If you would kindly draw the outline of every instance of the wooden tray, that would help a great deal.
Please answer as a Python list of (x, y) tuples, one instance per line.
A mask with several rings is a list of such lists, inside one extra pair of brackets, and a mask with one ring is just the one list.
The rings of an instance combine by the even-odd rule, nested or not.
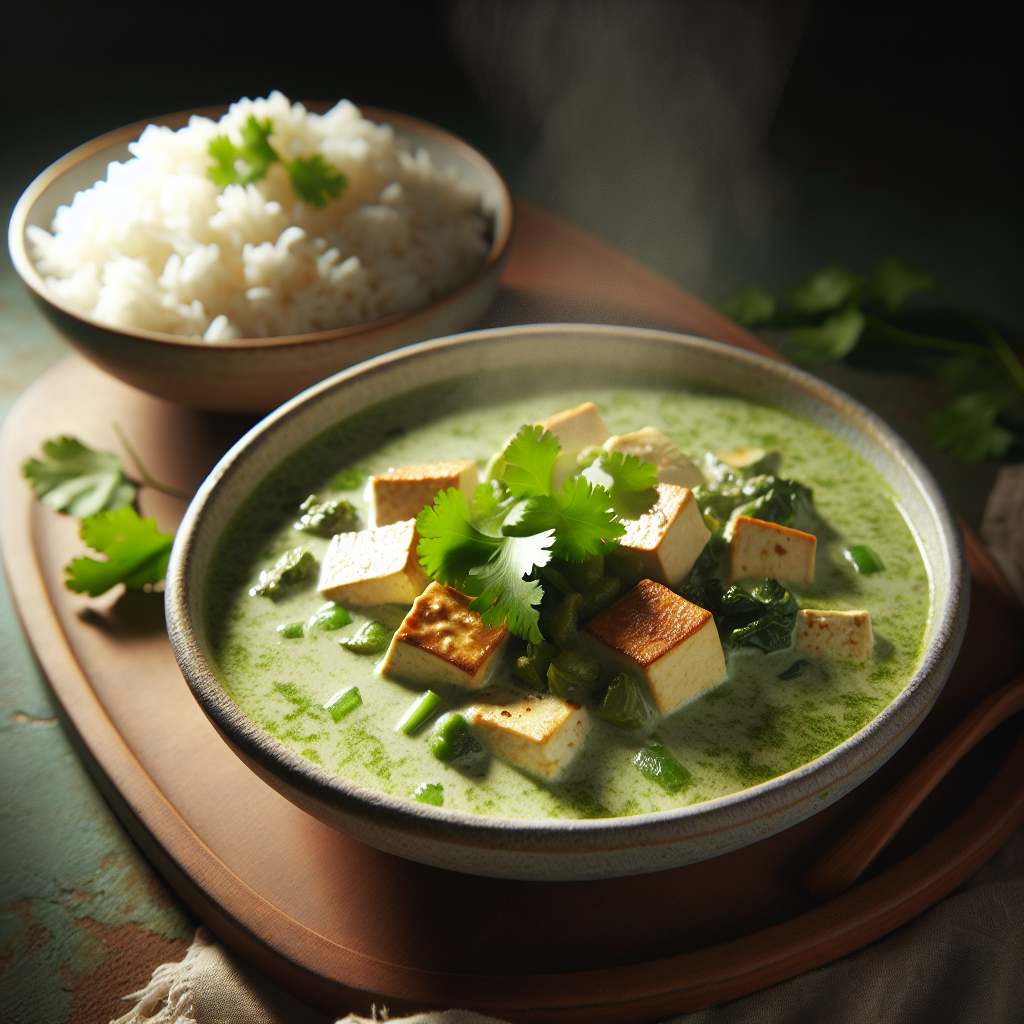
[[(223, 744), (190, 695), (166, 641), (160, 595), (128, 594), (89, 601), (62, 588), (62, 565), (82, 550), (75, 521), (41, 507), (20, 477), (19, 464), (47, 438), (66, 432), (102, 449), (121, 451), (111, 424), (118, 420), (158, 478), (193, 489), (248, 421), (185, 410), (134, 391), (72, 355), (34, 384), (11, 411), (0, 437), (0, 478), (4, 492), (0, 541), (14, 599), (70, 734), (101, 789), (143, 850), (183, 899), (225, 943), (304, 1001), (341, 1014), (384, 1002), (395, 1012), (456, 1006), (473, 1008), (511, 1021), (608, 1022), (651, 1020), (729, 1000), (835, 959), (880, 937), (946, 895), (986, 861), (1024, 817), (1020, 782), (1024, 757), (1019, 720), (1007, 722), (964, 761), (915, 815), (871, 875), (849, 893), (820, 906), (801, 889), (801, 875), (832, 842), (980, 700), (1024, 667), (1024, 632), (1008, 589), (973, 535), (966, 533), (973, 588), (967, 639), (952, 677), (933, 712), (906, 746), (870, 780), (827, 810), (769, 840), (701, 864), (647, 876), (582, 883), (529, 883), (462, 876), (399, 859), (362, 846), (301, 812), (257, 779)], [(516, 246), (492, 320), (580, 318), (674, 326), (753, 348), (758, 340), (630, 260), (531, 208), (521, 208)], [(146, 488), (142, 508), (170, 530), (184, 512), (184, 504)]]

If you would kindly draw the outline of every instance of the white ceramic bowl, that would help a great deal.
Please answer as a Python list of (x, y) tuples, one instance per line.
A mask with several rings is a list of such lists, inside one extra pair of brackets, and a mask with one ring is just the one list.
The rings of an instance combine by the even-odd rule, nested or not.
[[(149, 330), (112, 327), (95, 320), (51, 292), (29, 256), (25, 232), (29, 224), (49, 229), (58, 207), (106, 176), (108, 163), (131, 158), (127, 147), (150, 124), (182, 128), (193, 113), (218, 119), (228, 107), (178, 112), (114, 130), (73, 150), (39, 175), (22, 195), (13, 212), (8, 235), (11, 260), (44, 315), (72, 346), (107, 372), (146, 392), (192, 407), (228, 412), (266, 412), (328, 375), (389, 350), (469, 328), (491, 302), (510, 247), (514, 210), (509, 192), (499, 173), (479, 151), (444, 130), (409, 116), (367, 107), (359, 108), (368, 119), (388, 123), (415, 147), (425, 146), (438, 169), (456, 168), (461, 178), (481, 192), (483, 208), (493, 219), (491, 246), (482, 266), (464, 286), (421, 309), (347, 327), (301, 335), (211, 343)], [(307, 103), (309, 109), (321, 113), (331, 105), (324, 103)]]
[[(167, 576), (166, 605), (170, 639), (183, 673), (201, 706), (236, 753), (266, 782), (314, 816), (368, 844), (411, 859), (469, 873), (523, 879), (579, 880), (650, 872), (703, 860), (769, 836), (832, 804), (881, 766), (911, 735), (938, 696), (955, 659), (967, 623), (968, 584), (961, 535), (932, 477), (905, 443), (868, 410), (820, 380), (789, 365), (714, 342), (655, 331), (580, 325), (542, 325), (483, 331), (418, 345), (347, 370), (305, 392), (263, 420), (226, 454), (197, 493), (178, 531)], [(829, 430), (873, 466), (895, 492), (918, 534), (931, 573), (933, 604), (922, 662), (903, 691), (867, 726), (834, 749), (801, 768), (732, 795), (683, 808), (628, 817), (592, 820), (511, 820), (445, 810), (360, 787), (308, 761), (254, 724), (222, 689), (209, 656), (203, 594), (214, 549), (241, 504), (275, 467), (327, 428), (367, 408), (427, 385), (456, 379), (480, 382), (506, 396), (539, 386), (629, 383), (639, 366), (663, 388), (673, 381), (714, 387), (787, 409)]]

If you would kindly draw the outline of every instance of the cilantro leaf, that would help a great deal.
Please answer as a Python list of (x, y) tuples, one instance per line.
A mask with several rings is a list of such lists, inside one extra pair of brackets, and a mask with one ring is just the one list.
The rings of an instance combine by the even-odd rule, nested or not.
[(114, 511), (135, 502), (136, 486), (126, 479), (121, 461), (114, 453), (94, 451), (72, 437), (63, 436), (43, 443), (43, 460), (27, 459), (21, 469), (37, 496), (51, 508), (81, 518), (92, 516), (101, 511)]
[(774, 317), (777, 307), (775, 298), (765, 290), (756, 286), (746, 286), (732, 293), (723, 300), (720, 307), (725, 314), (744, 326), (751, 327), (768, 322)]
[(561, 447), (554, 435), (539, 425), (523, 425), (504, 451), (505, 464), (504, 483), (512, 494), (519, 499), (552, 495), (552, 472)]
[(500, 481), (492, 480), (475, 488), (473, 500), (470, 504), (470, 521), (480, 530), (490, 536), (500, 536), (502, 524), (516, 500), (508, 491)]
[(807, 314), (816, 314), (838, 309), (862, 286), (863, 280), (852, 275), (844, 269), (836, 266), (829, 266), (813, 274), (802, 284), (790, 290), (789, 295), (791, 303), (797, 311)]
[[(215, 166), (208, 168), (207, 174), (214, 183), (222, 188), (232, 184), (246, 185), (260, 180), (265, 177), (271, 164), (280, 159), (268, 141), (274, 130), (270, 119), (260, 122), (251, 114), (241, 130), (243, 143), (241, 147), (235, 146), (227, 135), (218, 136), (209, 142), (208, 153), (216, 162)], [(239, 162), (244, 166), (239, 170)]]
[(1013, 433), (997, 423), (996, 419), (1001, 409), (1013, 399), (1012, 392), (971, 391), (956, 398), (944, 409), (930, 416), (928, 422), (929, 437), (936, 446), (947, 451), (952, 458), (971, 465), (987, 458), (1001, 458), (1014, 439)]
[(540, 495), (527, 499), (522, 506), (515, 522), (507, 522), (502, 531), (509, 536), (525, 536), (551, 530), (555, 531), (551, 551), (552, 555), (565, 560), (578, 562), (595, 555), (606, 553), (609, 544), (623, 535), (625, 531), (611, 507), (611, 496), (604, 487), (594, 485), (582, 477), (574, 477), (565, 482), (562, 494), (552, 496)]
[(125, 506), (117, 510), (101, 512), (81, 521), (81, 539), (96, 551), (107, 555), (106, 562), (86, 557), (73, 559), (65, 569), (68, 576), (66, 585), (70, 590), (96, 597), (122, 582), (130, 589), (142, 589), (145, 585), (158, 583), (164, 577), (174, 536), (160, 533), (153, 518), (141, 519), (132, 506)]
[(428, 575), (446, 585), (461, 589), (471, 569), (486, 564), (503, 543), (503, 538), (488, 536), (478, 530), (469, 522), (467, 502), (463, 493), (454, 487), (438, 493), (433, 505), (422, 510), (417, 518), (417, 529), (421, 537), (417, 550), (421, 566)]
[(482, 621), (488, 625), (500, 625), (505, 622), (509, 631), (522, 638), (538, 644), (543, 640), (539, 627), (539, 614), (537, 609), (543, 597), (543, 589), (538, 581), (523, 579), (536, 567), (543, 567), (550, 559), (550, 547), (553, 535), (551, 530), (525, 537), (506, 537), (487, 564), (473, 568), (468, 575), (464, 591), (475, 598), (470, 605), (471, 609), (482, 613)]
[(658, 499), (658, 494), (655, 488), (658, 480), (657, 467), (636, 457), (616, 451), (600, 455), (582, 474), (590, 483), (604, 487), (610, 494), (613, 510), (621, 518), (633, 520), (648, 512)]
[(882, 261), (878, 266), (869, 286), (872, 293), (879, 298), (890, 312), (896, 311), (911, 294), (933, 290), (936, 285), (934, 277), (927, 272), (916, 267), (897, 257), (893, 257)]
[(829, 317), (820, 325), (789, 328), (789, 336), (802, 347), (795, 355), (797, 362), (814, 362), (826, 360), (840, 359), (849, 353), (857, 344), (866, 324), (866, 318), (856, 307), (850, 306), (842, 312)]
[(309, 158), (296, 158), (285, 165), (291, 178), (293, 191), (303, 201), (318, 208), (323, 208), (330, 201), (339, 197), (347, 186), (347, 177), (327, 162), (322, 155), (317, 154)]

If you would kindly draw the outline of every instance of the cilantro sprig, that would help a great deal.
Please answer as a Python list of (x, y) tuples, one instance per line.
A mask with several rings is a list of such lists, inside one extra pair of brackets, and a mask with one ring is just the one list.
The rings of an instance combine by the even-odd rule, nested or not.
[(323, 208), (332, 200), (339, 198), (347, 185), (346, 175), (332, 167), (319, 153), (309, 158), (298, 157), (290, 161), (283, 161), (271, 144), (269, 139), (273, 134), (273, 124), (269, 118), (261, 122), (252, 113), (241, 130), (242, 146), (235, 145), (228, 135), (219, 135), (209, 142), (208, 153), (215, 162), (207, 171), (209, 178), (220, 188), (233, 184), (246, 185), (264, 179), (273, 163), (280, 162), (289, 173), (293, 191), (299, 199), (318, 208)]
[(882, 367), (939, 374), (949, 393), (948, 405), (930, 416), (927, 425), (931, 442), (959, 461), (972, 464), (987, 458), (1003, 458), (1024, 447), (1024, 367), (1018, 354), (994, 326), (967, 308), (959, 298), (926, 271), (895, 257), (881, 261), (871, 276), (856, 276), (840, 266), (828, 266), (814, 273), (803, 283), (787, 290), (781, 300), (761, 288), (751, 285), (729, 295), (722, 304), (723, 310), (745, 326), (773, 330), (795, 361), (811, 365), (838, 359), (877, 360)]
[(561, 447), (553, 434), (539, 426), (523, 425), (503, 451), (503, 477), (477, 487), (471, 504), (457, 488), (444, 491), (416, 519), (421, 540), (417, 549), (421, 565), (429, 576), (472, 597), (471, 609), (481, 612), (485, 624), (506, 624), (510, 631), (537, 644), (544, 640), (539, 627), (539, 607), (545, 591), (537, 575), (553, 558), (578, 563), (613, 550), (625, 530), (620, 518), (636, 518), (648, 510), (656, 499), (657, 469), (620, 453), (599, 459), (585, 473), (572, 476), (556, 491), (553, 481)]

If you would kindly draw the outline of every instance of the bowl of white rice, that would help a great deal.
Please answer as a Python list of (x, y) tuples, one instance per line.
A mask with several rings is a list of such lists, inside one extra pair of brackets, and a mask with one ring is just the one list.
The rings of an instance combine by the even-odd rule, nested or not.
[(476, 320), (492, 300), (511, 240), (513, 212), (510, 194), (499, 173), (479, 151), (444, 130), (412, 117), (352, 104), (299, 104), (274, 91), (266, 99), (242, 100), (228, 107), (176, 113), (118, 129), (79, 147), (44, 171), (27, 189), (14, 210), (8, 235), (12, 261), (45, 316), (77, 350), (105, 370), (143, 391), (194, 407), (229, 412), (264, 412), (340, 369), (404, 345), (463, 330)]

